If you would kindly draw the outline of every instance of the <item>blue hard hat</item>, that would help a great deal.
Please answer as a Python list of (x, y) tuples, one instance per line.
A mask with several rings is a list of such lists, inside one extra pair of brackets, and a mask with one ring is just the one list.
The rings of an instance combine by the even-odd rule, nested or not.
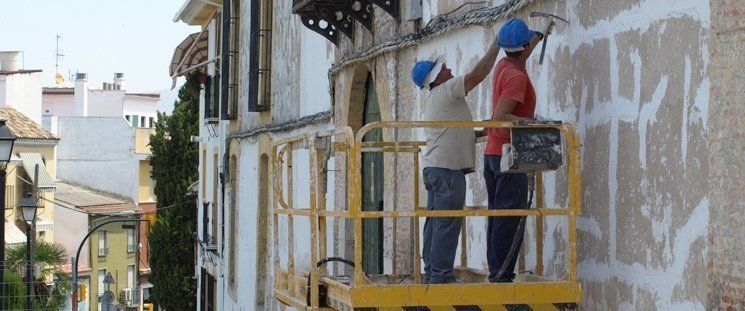
[(424, 88), (427, 78), (429, 74), (432, 69), (436, 64), (436, 62), (427, 60), (428, 61), (420, 61), (415, 64), (412, 70), (412, 78), (415, 84), (420, 88)]
[(517, 18), (513, 18), (506, 22), (500, 29), (497, 44), (508, 52), (518, 51), (523, 49), (523, 46), (530, 42), (536, 34), (536, 32), (528, 28), (528, 27), (523, 20)]

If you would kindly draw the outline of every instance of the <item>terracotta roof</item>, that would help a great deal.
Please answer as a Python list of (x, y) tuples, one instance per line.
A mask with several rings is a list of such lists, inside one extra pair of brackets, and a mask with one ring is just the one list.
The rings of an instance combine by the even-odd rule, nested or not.
[(100, 190), (94, 189), (67, 181), (57, 181), (55, 184), (56, 188), (55, 193), (55, 200), (75, 206), (89, 213), (111, 213), (131, 211), (135, 213), (140, 213), (141, 209), (134, 204), (131, 199), (118, 195)]
[(37, 140), (58, 140), (60, 139), (49, 131), (43, 128), (27, 116), (11, 107), (0, 107), (0, 119), (6, 120), (6, 124), (11, 131), (18, 139)]

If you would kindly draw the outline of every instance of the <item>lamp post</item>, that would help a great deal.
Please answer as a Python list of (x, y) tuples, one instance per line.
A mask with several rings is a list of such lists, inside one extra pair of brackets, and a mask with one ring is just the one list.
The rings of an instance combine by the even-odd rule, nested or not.
[(27, 242), (26, 247), (28, 264), (27, 262), (26, 281), (27, 281), (26, 285), (26, 308), (31, 311), (32, 307), (32, 286), (34, 279), (32, 262), (31, 231), (32, 224), (36, 218), (36, 211), (38, 207), (38, 203), (32, 194), (28, 193), (21, 201), (21, 207), (24, 221), (27, 223), (27, 228), (26, 232), (27, 236)]
[[(4, 276), (5, 262), (5, 199), (6, 177), (6, 168), (11, 159), (13, 145), (16, 139), (15, 135), (10, 130), (6, 125), (6, 120), (0, 120), (0, 206), (2, 206), (2, 219), (0, 219), (0, 298), (4, 298), (5, 296)], [(1, 310), (4, 306), (0, 305)]]

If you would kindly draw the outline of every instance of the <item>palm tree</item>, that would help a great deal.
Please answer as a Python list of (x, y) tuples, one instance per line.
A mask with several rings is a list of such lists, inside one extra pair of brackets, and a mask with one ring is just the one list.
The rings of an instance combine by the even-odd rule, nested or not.
[[(35, 264), (39, 268), (39, 272), (32, 281), (34, 284), (34, 295), (37, 296), (33, 304), (35, 309), (50, 309), (55, 308), (60, 309), (64, 307), (66, 295), (65, 294), (69, 287), (69, 275), (61, 270), (61, 266), (65, 263), (66, 253), (62, 245), (39, 240), (36, 242), (35, 255)], [(25, 243), (9, 247), (6, 252), (6, 261), (9, 265), (10, 270), (15, 270), (18, 275), (25, 274), (26, 263), (28, 262), (27, 253), (27, 246)], [(8, 292), (25, 293), (25, 289), (22, 282), (17, 282), (14, 284), (9, 284), (10, 289), (6, 289)], [(4, 307), (12, 311), (16, 304)], [(47, 286), (47, 281), (53, 281), (53, 286)], [(19, 287), (21, 288), (11, 289), (14, 287)]]

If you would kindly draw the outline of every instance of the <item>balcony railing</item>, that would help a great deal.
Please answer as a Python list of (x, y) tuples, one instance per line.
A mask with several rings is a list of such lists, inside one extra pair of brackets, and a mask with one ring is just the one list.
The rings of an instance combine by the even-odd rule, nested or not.
[(108, 255), (109, 253), (109, 248), (99, 248), (98, 251), (98, 256), (100, 257), (104, 257)]
[(127, 251), (128, 253), (132, 253), (136, 252), (137, 248), (137, 246), (135, 245), (127, 245)]

